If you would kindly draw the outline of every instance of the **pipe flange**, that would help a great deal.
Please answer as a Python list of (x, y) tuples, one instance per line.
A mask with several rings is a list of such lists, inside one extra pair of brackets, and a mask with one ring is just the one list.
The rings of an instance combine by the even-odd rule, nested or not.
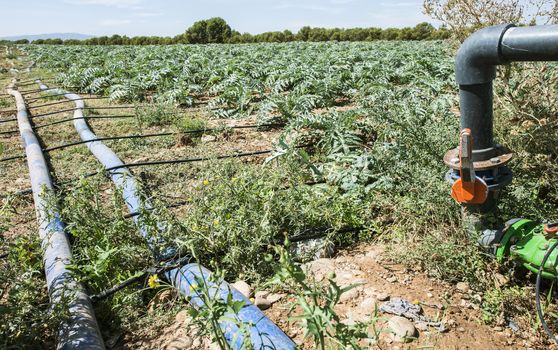
[[(505, 165), (511, 161), (513, 157), (513, 153), (509, 149), (504, 146), (500, 145), (495, 145), (495, 156), (489, 159), (480, 161), (476, 161), (473, 163), (474, 169), (479, 171), (488, 170), (505, 166)], [(454, 149), (450, 150), (444, 155), (444, 163), (453, 170), (459, 170), (461, 167), (459, 156), (459, 147)]]

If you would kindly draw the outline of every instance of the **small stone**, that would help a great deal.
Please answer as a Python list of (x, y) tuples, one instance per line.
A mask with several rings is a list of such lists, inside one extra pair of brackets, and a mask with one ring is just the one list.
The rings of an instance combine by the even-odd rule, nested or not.
[(270, 292), (268, 291), (258, 291), (255, 293), (255, 297), (256, 299), (261, 298), (267, 299), (270, 294)]
[(168, 303), (172, 301), (176, 296), (175, 291), (173, 290), (167, 289), (163, 291), (155, 295), (155, 296), (150, 302), (148, 306), (148, 308), (149, 312), (153, 312), (156, 308), (160, 306)]
[(265, 310), (272, 306), (269, 300), (260, 297), (255, 299), (254, 304), (261, 310)]
[(461, 327), (460, 326), (457, 330), (460, 332), (465, 332), (465, 328)]
[(247, 298), (250, 298), (250, 296), (252, 293), (252, 289), (250, 285), (244, 281), (243, 280), (239, 280), (234, 283), (230, 285), (237, 290), (244, 296)]
[(379, 301), (386, 301), (390, 299), (390, 295), (386, 293), (382, 292), (380, 292), (376, 294), (376, 299)]
[(209, 347), (209, 350), (221, 350), (221, 346), (218, 343), (212, 342)]
[(393, 333), (393, 340), (397, 342), (409, 342), (413, 340), (412, 338), (416, 336), (416, 329), (412, 322), (407, 319), (403, 317), (398, 316), (394, 316), (389, 319), (388, 324), (389, 327)]
[(503, 327), (499, 326), (497, 326), (492, 329), (497, 332), (501, 332), (503, 331)]
[(428, 325), (424, 322), (417, 322), (415, 325), (416, 329), (422, 331), (427, 331), (428, 329)]
[(393, 276), (391, 277), (386, 278), (386, 281), (390, 283), (394, 283), (397, 282), (397, 277)]
[(284, 296), (285, 298), (285, 294), (275, 293), (271, 293), (265, 298), (272, 304), (273, 304), (277, 302), (283, 298)]
[(303, 265), (304, 269), (308, 274), (313, 276), (316, 281), (319, 282), (325, 279), (327, 275), (335, 271), (335, 263), (332, 259), (328, 259), (322, 258), (324, 259), (319, 259), (315, 260)]
[(455, 327), (457, 326), (457, 322), (453, 319), (448, 319), (446, 323), (449, 327)]
[(362, 312), (366, 315), (371, 315), (374, 311), (376, 307), (376, 300), (372, 298), (365, 298), (361, 303), (359, 307), (360, 307), (361, 311)]
[(340, 303), (344, 303), (351, 300), (358, 298), (359, 292), (356, 288), (353, 288), (345, 292), (340, 296), (339, 301)]
[(181, 310), (181, 311), (177, 313), (175, 317), (175, 321), (179, 323), (184, 323), (189, 320), (190, 320), (190, 316), (188, 310)]
[(434, 297), (433, 296), (433, 294), (429, 292), (428, 294), (427, 292), (427, 297), (430, 298)]
[(202, 143), (215, 142), (217, 140), (216, 136), (210, 135), (205, 135), (201, 137), (201, 141)]
[(498, 289), (499, 288), (505, 285), (509, 282), (509, 278), (501, 274), (497, 273), (495, 273), (494, 276), (495, 281), (495, 285)]
[(470, 289), (468, 284), (464, 282), (459, 282), (456, 284), (456, 288), (459, 292), (463, 293), (467, 293)]

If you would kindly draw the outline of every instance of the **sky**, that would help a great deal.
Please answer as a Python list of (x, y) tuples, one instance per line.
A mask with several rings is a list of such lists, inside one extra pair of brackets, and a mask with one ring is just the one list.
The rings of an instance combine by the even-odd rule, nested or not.
[(295, 31), (306, 25), (317, 27), (398, 27), (413, 26), (423, 21), (434, 22), (422, 14), (422, 0), (204, 0), (163, 0), (159, 1), (151, 0), (0, 0), (0, 36), (51, 33), (77, 33), (95, 35), (117, 34), (130, 36), (145, 35), (173, 36), (182, 32), (196, 21), (213, 17), (222, 17), (235, 29), (241, 32), (257, 33), (287, 29)]

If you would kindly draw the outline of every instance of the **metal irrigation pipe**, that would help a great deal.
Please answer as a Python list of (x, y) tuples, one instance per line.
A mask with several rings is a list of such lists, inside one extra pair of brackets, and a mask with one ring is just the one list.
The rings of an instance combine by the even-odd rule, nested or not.
[(61, 221), (59, 211), (48, 204), (48, 196), (54, 192), (53, 186), (45, 159), (38, 141), (32, 129), (23, 97), (19, 92), (13, 89), (14, 83), (12, 83), (7, 91), (16, 99), (18, 114), (18, 125), (27, 156), (30, 176), (37, 217), (39, 224), (39, 235), (42, 241), (43, 257), (45, 268), (46, 281), (51, 303), (52, 305), (60, 304), (63, 308), (66, 304), (69, 315), (59, 326), (57, 337), (57, 349), (81, 349), (85, 348), (99, 350), (105, 349), (102, 337), (99, 331), (91, 303), (82, 286), (72, 278), (67, 266), (71, 263), (72, 256), (69, 241), (66, 235), (64, 225)]
[[(233, 349), (242, 349), (245, 341), (250, 341), (254, 349), (294, 349), (296, 344), (241, 293), (224, 281), (220, 282), (213, 281), (211, 272), (197, 263), (192, 263), (164, 272), (165, 278), (186, 297), (190, 297), (189, 302), (194, 308), (202, 308), (206, 307), (202, 294), (198, 291), (202, 283), (207, 289), (207, 295), (211, 298), (219, 299), (225, 301), (231, 299), (244, 302), (244, 307), (236, 314), (227, 314), (225, 320), (220, 323), (221, 329), (227, 341)], [(88, 148), (107, 170), (116, 186), (122, 190), (122, 194), (130, 212), (132, 213), (142, 210), (150, 210), (153, 206), (146, 200), (142, 200), (138, 195), (139, 187), (135, 178), (114, 152), (100, 141), (96, 141), (97, 137), (89, 128), (87, 124), (82, 118), (83, 101), (76, 100), (79, 96), (67, 93), (65, 97), (75, 100), (76, 108), (74, 125), (82, 140), (93, 141), (86, 144)], [(161, 252), (156, 248), (160, 243), (153, 239), (153, 233), (149, 228), (144, 226), (141, 215), (133, 218), (137, 225), (140, 233), (145, 239), (158, 260), (165, 260), (177, 253), (174, 248), (168, 248)], [(249, 340), (246, 339), (245, 330), (238, 325), (243, 324), (249, 331)], [(161, 229), (165, 229), (167, 223), (160, 222), (156, 225)], [(46, 86), (41, 84), (41, 88), (49, 88)]]

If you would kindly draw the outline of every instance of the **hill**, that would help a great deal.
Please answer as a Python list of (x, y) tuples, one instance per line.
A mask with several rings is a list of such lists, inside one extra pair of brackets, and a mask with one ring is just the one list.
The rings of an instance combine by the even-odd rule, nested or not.
[(24, 35), (14, 36), (0, 37), (0, 40), (10, 40), (12, 41), (26, 39), (32, 41), (42, 39), (59, 39), (66, 40), (71, 39), (84, 40), (89, 39), (95, 37), (93, 36), (84, 34), (76, 33), (49, 33), (51, 34), (46, 34)]

